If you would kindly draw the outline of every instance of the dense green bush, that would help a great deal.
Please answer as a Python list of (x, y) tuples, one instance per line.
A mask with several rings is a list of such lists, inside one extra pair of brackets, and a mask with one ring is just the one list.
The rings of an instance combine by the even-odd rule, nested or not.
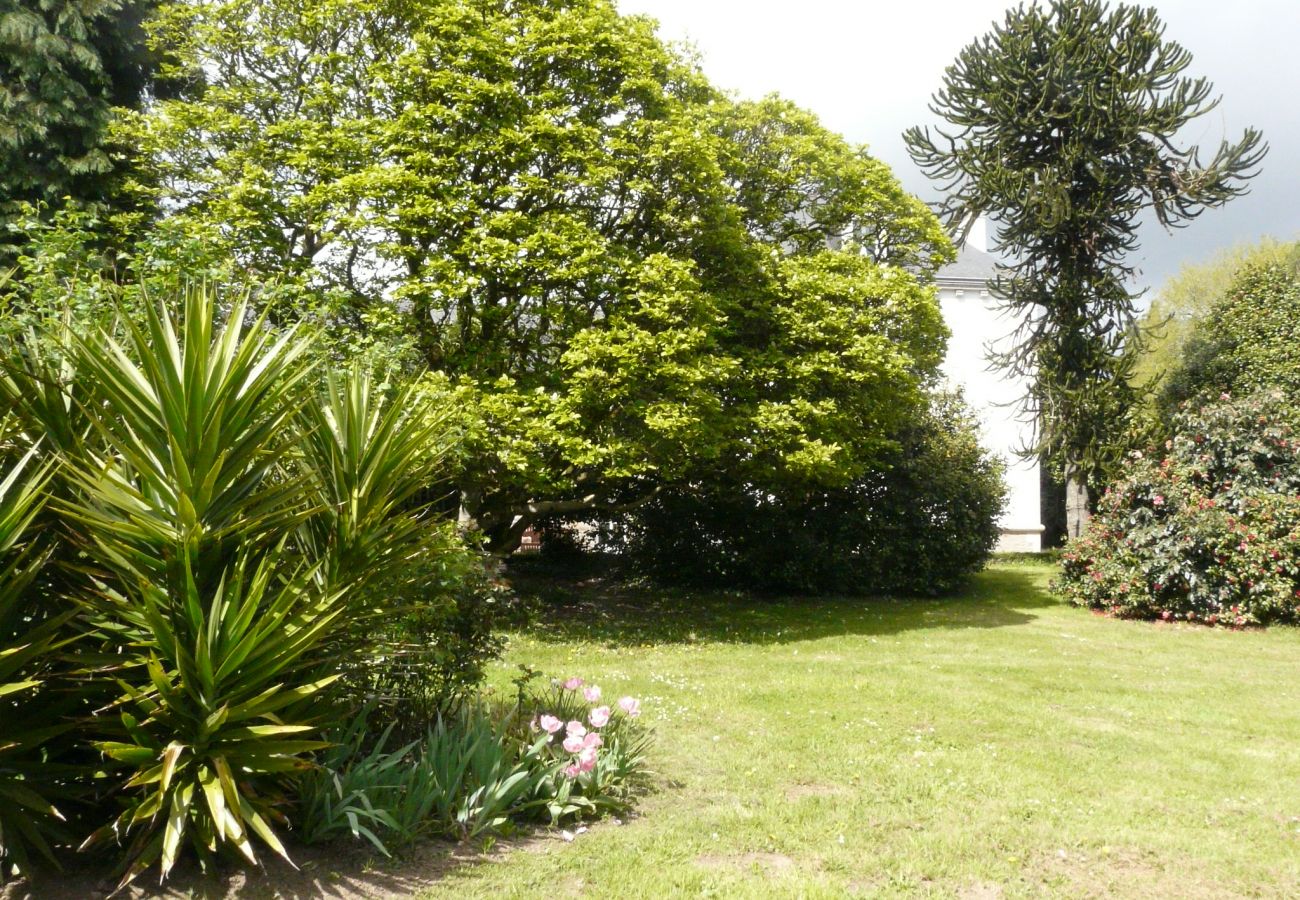
[(900, 435), (890, 468), (873, 469), (843, 488), (779, 492), (754, 485), (703, 485), (687, 489), (668, 489), (629, 517), (623, 541), (633, 563), (659, 579), (744, 587), (763, 591), (936, 593), (948, 589), (984, 564), (998, 539), (997, 521), (1005, 500), (1001, 464), (980, 448), (973, 419), (958, 398), (941, 394), (911, 428)]
[(1239, 245), (1221, 250), (1210, 259), (1186, 264), (1160, 287), (1138, 326), (1147, 335), (1134, 367), (1133, 381), (1151, 391), (1147, 399), (1156, 400), (1165, 392), (1168, 378), (1181, 368), (1190, 342), (1209, 317), (1212, 310), (1223, 303), (1235, 286), (1239, 273), (1247, 267), (1262, 268), (1274, 266), (1293, 271), (1300, 269), (1300, 240), (1283, 242), (1270, 238), (1265, 238), (1256, 243)]
[(1234, 400), (1226, 396), (1196, 412), (1182, 412), (1174, 420), (1174, 435), (1161, 450), (1134, 453), (1125, 477), (1107, 490), (1085, 534), (1066, 547), (1058, 587), (1071, 602), (1126, 617), (1192, 620), (1209, 624), (1242, 625), (1300, 621), (1300, 440), (1282, 420), (1291, 398), (1275, 393)]
[(1183, 402), (1201, 403), (1222, 393), (1243, 397), (1258, 391), (1277, 390), (1292, 398), (1283, 412), (1296, 421), (1300, 391), (1300, 271), (1293, 262), (1277, 261), (1247, 265), (1238, 271), (1225, 295), (1211, 307), (1206, 318), (1195, 325), (1180, 364), (1170, 373), (1160, 398), (1167, 419), (1171, 419)]
[(493, 575), (481, 551), (469, 545), (450, 523), (431, 523), (424, 549), (396, 570), (381, 574), (366, 589), (365, 605), (386, 610), (382, 619), (369, 622), (365, 644), (353, 658), (343, 687), (349, 694), (349, 706), (377, 706), (377, 718), (399, 722), (399, 738), (414, 738), (448, 706), (473, 693), (481, 682), (486, 664), (499, 656), (503, 644), (497, 630), (515, 617), (519, 608), (505, 583)]

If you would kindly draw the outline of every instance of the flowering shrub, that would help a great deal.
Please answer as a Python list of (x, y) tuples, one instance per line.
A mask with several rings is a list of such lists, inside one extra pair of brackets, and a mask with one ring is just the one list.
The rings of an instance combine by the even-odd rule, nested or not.
[(1278, 394), (1260, 394), (1238, 401), (1225, 394), (1215, 404), (1176, 416), (1174, 434), (1160, 453), (1134, 453), (1125, 477), (1107, 490), (1086, 533), (1066, 548), (1057, 587), (1069, 601), (1124, 617), (1174, 619), (1233, 626), (1300, 621), (1300, 440), (1281, 420), (1286, 399)]

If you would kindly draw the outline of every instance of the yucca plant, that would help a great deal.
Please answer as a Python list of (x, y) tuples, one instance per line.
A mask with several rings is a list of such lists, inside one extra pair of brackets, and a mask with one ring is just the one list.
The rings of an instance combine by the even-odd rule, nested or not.
[(68, 730), (70, 724), (59, 715), (48, 684), (59, 650), (70, 641), (67, 624), (72, 612), (48, 612), (32, 587), (48, 556), (48, 550), (33, 539), (31, 526), (41, 509), (48, 468), (39, 463), (34, 447), (12, 461), (0, 482), (0, 881), (6, 867), (26, 871), (32, 850), (52, 860), (50, 837), (60, 834), (63, 816), (54, 804), (47, 744)]
[(393, 565), (401, 566), (403, 556), (425, 549), (427, 528), (423, 511), (415, 501), (436, 479), (439, 464), (455, 442), (446, 414), (428, 409), (412, 386), (386, 393), (367, 370), (355, 365), (342, 373), (331, 371), (326, 375), (322, 401), (304, 407), (301, 422), (303, 462), (316, 495), (318, 512), (308, 521), (305, 531), (320, 555), (330, 557), (330, 578), (338, 583), (352, 581)]
[(309, 557), (324, 560), (319, 576), (323, 583), (349, 590), (356, 627), (352, 650), (342, 654), (348, 669), (346, 688), (354, 698), (368, 703), (379, 698), (403, 719), (398, 735), (405, 740), (417, 736), (463, 681), (474, 681), (483, 659), (495, 653), (496, 645), (487, 633), (494, 608), (483, 557), (467, 546), (455, 527), (424, 504), (429, 488), (438, 481), (442, 464), (456, 438), (443, 407), (435, 406), (412, 387), (394, 389), (378, 382), (368, 370), (355, 366), (326, 376), (321, 402), (305, 407), (300, 418), (303, 469), (310, 474), (316, 510), (299, 530), (298, 543)]
[(224, 843), (256, 863), (253, 834), (287, 859), (288, 854), (271, 826), (281, 819), (284, 777), (311, 767), (307, 755), (329, 745), (310, 736), (321, 724), (311, 710), (313, 697), (337, 676), (320, 676), (315, 656), (346, 607), (337, 593), (321, 595), (307, 567), (288, 578), (281, 573), (292, 567), (282, 546), (260, 554), (241, 554), (208, 594), (203, 591), (186, 565), (187, 581), (180, 595), (167, 592), (143, 575), (132, 588), (105, 592), (106, 618), (122, 624), (131, 632), (133, 650), (144, 658), (149, 680), (143, 684), (125, 683), (120, 709), (123, 738), (98, 744), (106, 755), (133, 771), (123, 787), (127, 808), (117, 819), (88, 838), (87, 847), (115, 838), (131, 838), (123, 884), (157, 861), (164, 877), (176, 862), (185, 838), (205, 863)]
[(225, 311), (225, 325), (218, 324), (222, 302), (215, 288), (199, 285), (186, 291), (178, 318), (161, 309), (149, 309), (142, 323), (125, 321), (123, 342), (104, 332), (74, 338), (70, 351), (77, 380), (91, 396), (83, 403), (93, 426), (93, 439), (83, 444), (82, 458), (69, 461), (82, 497), (66, 512), (103, 555), (132, 570), (180, 584), (190, 576), (209, 589), (224, 575), (235, 556), (254, 546), (268, 548), (313, 512), (306, 479), (293, 466), (301, 436), (294, 424), (298, 411), (315, 401), (315, 362), (307, 342), (292, 329), (276, 334), (261, 319), (246, 328), (247, 299), (238, 297)]
[(103, 332), (76, 338), (68, 349), (91, 425), (91, 438), (62, 463), (75, 490), (59, 509), (92, 561), (95, 584), (85, 595), (91, 625), (123, 693), (115, 705), (121, 728), (97, 741), (104, 754), (127, 771), (118, 791), (125, 812), (88, 839), (87, 846), (113, 839), (128, 842), (124, 883), (157, 861), (165, 878), (187, 840), (204, 861), (225, 845), (254, 860), (253, 835), (282, 855), (286, 852), (273, 830), (286, 776), (309, 765), (307, 754), (325, 745), (311, 736), (320, 724), (305, 711), (311, 698), (335, 678), (324, 663), (347, 608), (340, 593), (317, 577), (322, 566), (290, 543), (298, 527), (318, 511), (308, 475), (299, 466), (299, 412), (318, 398), (307, 343), (291, 333), (276, 336), (259, 321), (246, 328), (247, 305), (238, 299), (224, 312), (217, 292), (200, 286), (187, 292), (179, 316), (151, 310), (140, 323), (124, 322), (122, 342)]
[[(10, 344), (0, 395), (15, 408), (15, 447), (43, 434), (39, 453), (54, 474), (47, 490), (52, 529), (63, 539), (60, 592), (77, 612), (79, 677), (100, 689), (99, 714), (80, 723), (85, 737), (107, 758), (110, 795), (121, 811), (84, 844), (124, 843), (123, 884), (156, 863), (165, 877), (188, 846), (205, 862), (226, 847), (254, 861), (256, 840), (286, 856), (275, 829), (298, 779), (327, 744), (319, 734), (337, 708), (321, 700), (323, 689), (349, 671), (343, 662), (375, 637), (359, 625), (373, 580), (391, 576), (422, 554), (445, 552), (414, 499), (428, 483), (449, 438), (437, 418), (426, 416), (407, 393), (382, 391), (362, 372), (324, 376), (306, 337), (251, 319), (245, 299), (226, 300), (211, 286), (191, 287), (170, 311), (165, 305), (87, 334), (69, 328)], [(30, 738), (14, 744), (8, 723), (0, 731), (0, 779), (9, 778), (5, 753), (35, 746)], [(0, 847), (16, 846), (12, 810), (0, 809)], [(40, 634), (42, 652), (55, 650), (67, 634), (62, 621)], [(9, 694), (39, 691), (26, 661)], [(20, 772), (10, 779), (21, 793), (37, 782)], [(67, 727), (46, 717), (36, 725)]]

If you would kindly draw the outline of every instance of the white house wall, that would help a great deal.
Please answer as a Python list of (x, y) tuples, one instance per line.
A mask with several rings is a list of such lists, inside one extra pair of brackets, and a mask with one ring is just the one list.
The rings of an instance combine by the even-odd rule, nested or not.
[(1004, 378), (1000, 372), (989, 370), (987, 345), (999, 343), (1014, 327), (997, 308), (987, 289), (977, 285), (963, 286), (944, 285), (940, 275), (939, 294), (943, 315), (951, 333), (943, 371), (950, 384), (962, 388), (966, 399), (980, 417), (983, 445), (1002, 458), (1007, 465), (1006, 480), (1009, 493), (1008, 506), (1000, 522), (1002, 534), (997, 550), (1001, 552), (1035, 552), (1041, 549), (1043, 527), (1041, 523), (1039, 466), (1037, 462), (1022, 460), (1015, 451), (1032, 440), (1032, 426), (1021, 417), (1016, 402), (1024, 393), (1024, 381)]

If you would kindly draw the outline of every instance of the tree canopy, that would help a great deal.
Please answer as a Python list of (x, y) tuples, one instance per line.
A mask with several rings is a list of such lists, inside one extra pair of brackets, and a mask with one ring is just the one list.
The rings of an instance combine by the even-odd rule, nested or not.
[(891, 432), (923, 404), (922, 387), (938, 369), (945, 333), (932, 292), (921, 282), (952, 253), (938, 220), (876, 160), (779, 97), (740, 103), (713, 89), (691, 60), (659, 42), (650, 19), (619, 15), (608, 0), (312, 0), (225, 0), (176, 9), (169, 32), (189, 36), (180, 64), (208, 73), (203, 95), (164, 102), (134, 122), (133, 134), (151, 153), (155, 199), (254, 271), (282, 274), (302, 287), (283, 314), (314, 316), (335, 334), (341, 352), (365, 351), (427, 377), (429, 387), (465, 409), (468, 453), (458, 484), (468, 510), (503, 548), (537, 515), (624, 506), (665, 480), (697, 478), (716, 466), (755, 477), (844, 482), (892, 447)]
[(1167, 421), (1172, 418), (1182, 402), (1212, 399), (1223, 393), (1240, 397), (1260, 392), (1276, 392), (1288, 399), (1292, 418), (1300, 408), (1295, 399), (1300, 391), (1300, 264), (1277, 258), (1251, 263), (1239, 269), (1225, 294), (1209, 310), (1204, 319), (1198, 322), (1188, 339), (1182, 361), (1169, 375), (1159, 398)]
[(1140, 329), (1148, 336), (1134, 366), (1133, 383), (1148, 397), (1153, 399), (1160, 394), (1170, 374), (1181, 367), (1189, 343), (1215, 307), (1227, 298), (1240, 271), (1249, 267), (1276, 265), (1285, 268), (1300, 269), (1300, 241), (1283, 242), (1269, 238), (1254, 244), (1242, 245), (1223, 250), (1208, 261), (1186, 265), (1161, 286), (1140, 322)]
[(930, 108), (948, 124), (936, 130), (912, 128), (905, 135), (913, 159), (946, 190), (943, 213), (954, 226), (965, 227), (984, 211), (997, 219), (996, 248), (1009, 259), (997, 288), (1019, 323), (1011, 349), (996, 360), (1009, 371), (1032, 379), (1025, 405), (1039, 426), (1038, 452), (1064, 469), (1079, 490), (1128, 387), (1126, 343), (1134, 338), (1135, 311), (1129, 254), (1137, 248), (1139, 216), (1149, 210), (1164, 227), (1176, 227), (1242, 193), (1267, 149), (1258, 131), (1249, 128), (1235, 144), (1225, 141), (1204, 161), (1198, 146), (1178, 147), (1179, 131), (1217, 106), (1209, 80), (1185, 76), (1192, 59), (1189, 50), (1164, 36), (1165, 27), (1154, 9), (1092, 0), (1053, 0), (1014, 7), (1000, 25), (959, 52)]

